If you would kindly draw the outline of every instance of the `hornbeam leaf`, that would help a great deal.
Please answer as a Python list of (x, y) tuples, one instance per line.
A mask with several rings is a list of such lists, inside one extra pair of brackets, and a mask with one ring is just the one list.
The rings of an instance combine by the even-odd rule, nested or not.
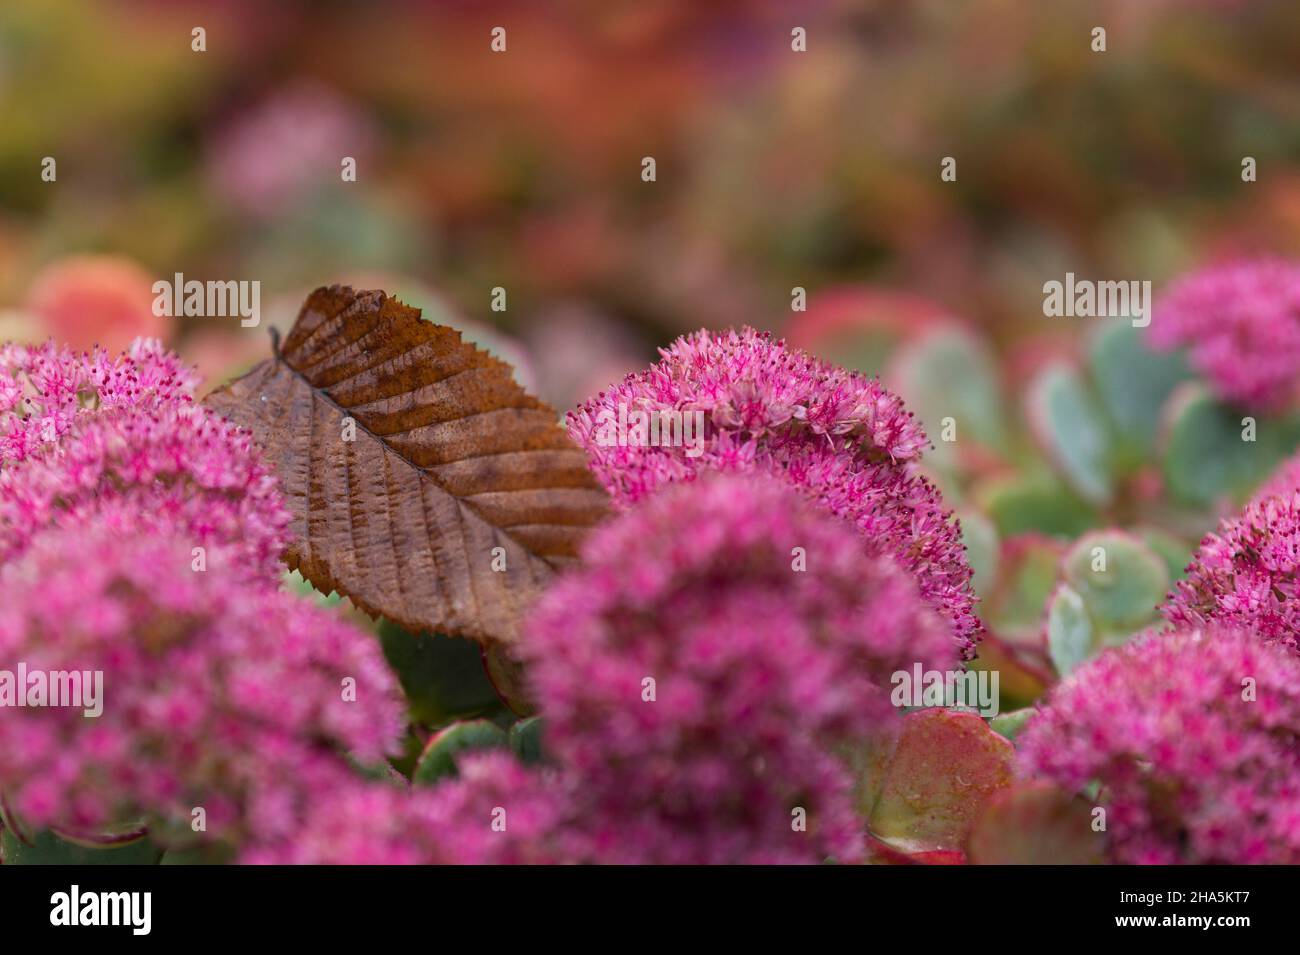
[(268, 361), (205, 399), (213, 409), (251, 431), (277, 471), (293, 517), (287, 563), (325, 593), (335, 589), (371, 614), (381, 614), (405, 628), (468, 637), (490, 644), (512, 644), (524, 609), (554, 571), (575, 560), (580, 536), (607, 513), (607, 497), (587, 470), (585, 454), (570, 442), (552, 409), (515, 384), (509, 366), (462, 340), (458, 331), (421, 320), (419, 312), (380, 292), (335, 286), (316, 290), (307, 299), (292, 330)]

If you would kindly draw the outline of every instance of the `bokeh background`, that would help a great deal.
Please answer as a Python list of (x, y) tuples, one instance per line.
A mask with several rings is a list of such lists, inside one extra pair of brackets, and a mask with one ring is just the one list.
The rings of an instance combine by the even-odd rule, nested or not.
[[(891, 340), (944, 315), (980, 328), (1014, 373), (1078, 332), (1077, 323), (1042, 317), (1042, 281), (1067, 272), (1162, 281), (1203, 261), (1253, 251), (1300, 253), (1300, 3), (1118, 0), (1114, 2), (758, 0), (556, 0), (549, 2), (254, 0), (5, 0), (0, 10), (0, 332), (5, 338), (54, 335), (80, 345), (154, 331), (220, 381), (265, 351), (266, 333), (227, 319), (155, 320), (147, 286), (160, 277), (261, 280), (264, 322), (289, 323), (306, 289), (339, 279), (388, 289), (459, 325), (520, 364), (520, 375), (562, 409), (653, 356), (655, 348), (685, 330), (749, 322), (871, 371), (885, 371)], [(340, 157), (357, 157), (358, 182), (341, 181)], [(1090, 50), (1091, 27), (1107, 27), (1108, 52)], [(808, 312), (791, 312), (791, 287), (808, 289)], [(490, 30), (507, 27), (507, 53), (489, 50)], [(1260, 181), (1242, 183), (1240, 161), (1255, 156)], [(791, 27), (807, 29), (808, 52), (791, 52)], [(940, 181), (940, 159), (957, 158), (957, 182)], [(641, 158), (657, 158), (657, 182), (641, 181)], [(57, 158), (57, 183), (40, 180), (44, 156)], [(508, 291), (506, 312), (489, 309), (493, 286)], [(207, 52), (191, 51), (192, 27), (206, 28)]]

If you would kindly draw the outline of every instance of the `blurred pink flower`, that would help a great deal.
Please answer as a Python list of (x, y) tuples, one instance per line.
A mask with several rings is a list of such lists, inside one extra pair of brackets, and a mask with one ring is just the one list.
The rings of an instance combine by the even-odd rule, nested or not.
[(204, 407), (188, 402), (162, 403), (157, 408), (119, 407), (74, 418), (52, 453), (33, 457), (0, 471), (0, 564), (21, 555), (35, 536), (50, 527), (76, 528), (93, 517), (127, 535), (162, 534), (182, 540), (189, 548), (202, 547), (207, 568), (245, 579), (279, 580), (279, 556), (288, 542), (289, 514), (279, 494), (276, 478), (264, 465), (251, 437)]
[(112, 352), (125, 348), (137, 337), (169, 338), (173, 331), (173, 318), (154, 314), (153, 279), (133, 260), (112, 256), (85, 255), (64, 258), (54, 262), (37, 275), (28, 293), (25, 309), (39, 320), (45, 334), (77, 350), (88, 349), (97, 344)]
[(239, 860), (245, 864), (294, 865), (431, 865), (439, 853), (434, 842), (435, 817), (429, 789), (412, 790), (407, 783), (358, 780), (317, 794), (298, 828), (271, 841), (249, 846)]
[(565, 861), (554, 846), (564, 841), (560, 827), (564, 809), (547, 773), (526, 769), (506, 753), (465, 754), (458, 761), (459, 775), (430, 788), (358, 780), (318, 795), (300, 829), (288, 838), (250, 848), (240, 861), (250, 864), (366, 865), (491, 864), (551, 864)]
[(87, 719), (81, 707), (8, 707), (0, 724), (0, 784), (8, 809), (27, 825), (81, 833), (145, 817), (162, 842), (193, 839), (190, 814), (196, 806), (205, 809), (207, 833), (197, 838), (234, 845), (247, 838), (266, 839), (296, 829), (300, 816), (320, 794), (345, 783), (352, 771), (343, 753), (365, 762), (380, 760), (394, 749), (404, 722), (400, 694), (373, 637), (293, 596), (214, 571), (194, 572), (189, 540), (165, 534), (130, 533), (98, 518), (38, 535), (22, 558), (0, 568), (0, 659), (31, 672), (102, 672), (102, 715)]
[[(927, 668), (955, 669), (959, 658), (942, 619), (922, 603), (914, 582), (887, 557), (869, 557), (853, 530), (808, 505), (796, 491), (765, 476), (714, 476), (654, 494), (586, 539), (581, 568), (558, 581), (540, 602), (523, 644), (535, 697), (546, 718), (546, 750), (572, 779), (573, 827), (585, 839), (588, 858), (603, 862), (707, 863), (852, 861), (862, 854), (861, 824), (851, 802), (853, 775), (838, 756), (894, 724), (889, 695), (890, 674), (919, 662)], [(792, 813), (801, 808), (807, 812), (807, 831), (795, 830)]]
[(364, 115), (328, 87), (303, 83), (282, 89), (228, 123), (216, 136), (209, 155), (208, 177), (217, 196), (244, 214), (260, 218), (273, 217), (289, 205), (307, 195), (326, 181), (340, 181), (344, 156), (363, 164), (372, 147), (374, 131)]
[(1300, 393), (1300, 266), (1278, 258), (1239, 262), (1202, 270), (1178, 281), (1158, 299), (1149, 332), (1152, 343), (1163, 349), (1189, 348), (1193, 367), (1206, 377), (1219, 398), (1251, 410), (1280, 411), (1292, 406)]
[(537, 369), (537, 390), (540, 397), (559, 408), (568, 408), (587, 398), (612, 381), (621, 379), (644, 363), (634, 337), (624, 328), (598, 312), (575, 304), (560, 304), (535, 315), (525, 328), (523, 334)]
[[(902, 401), (875, 381), (820, 361), (749, 328), (721, 333), (702, 331), (680, 339), (661, 352), (663, 360), (593, 398), (568, 415), (569, 432), (588, 452), (591, 468), (620, 506), (627, 507), (667, 482), (690, 480), (711, 470), (777, 475), (859, 529), (873, 552), (892, 554), (918, 581), (923, 597), (946, 616), (964, 657), (973, 658), (981, 629), (970, 586), (971, 570), (965, 558), (959, 532), (937, 489), (913, 468), (929, 441)], [(691, 457), (686, 447), (622, 445), (609, 441), (608, 422), (619, 418), (622, 412), (703, 412), (705, 424), (702, 453)]]
[(1123, 647), (1107, 651), (1063, 681), (1017, 739), (1017, 747), (1025, 773), (1049, 778), (1073, 792), (1094, 781), (1102, 785), (1094, 803), (1107, 809), (1106, 837), (1112, 862), (1132, 864), (1300, 864), (1300, 661), (1279, 646), (1265, 643), (1247, 629), (1213, 628), (1148, 634)]

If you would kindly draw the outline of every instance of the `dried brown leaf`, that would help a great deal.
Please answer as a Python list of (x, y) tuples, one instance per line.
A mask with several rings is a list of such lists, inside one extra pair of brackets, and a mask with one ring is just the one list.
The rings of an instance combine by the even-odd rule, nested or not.
[[(512, 378), (509, 366), (462, 340), (458, 331), (421, 320), (419, 312), (382, 293), (336, 286), (317, 290), (308, 297), (291, 332), (269, 360), (205, 399), (210, 407), (252, 432), (278, 473), (294, 519), (287, 562), (325, 592), (335, 589), (369, 612), (381, 614), (412, 631), (423, 629), (509, 645), (515, 638), (523, 611), (552, 573), (574, 559), (582, 533), (606, 514), (607, 497), (588, 472), (584, 453), (570, 442), (551, 408), (525, 392)], [(493, 570), (494, 548), (503, 548), (506, 570)], [(355, 440), (343, 440), (347, 417), (355, 420)]]

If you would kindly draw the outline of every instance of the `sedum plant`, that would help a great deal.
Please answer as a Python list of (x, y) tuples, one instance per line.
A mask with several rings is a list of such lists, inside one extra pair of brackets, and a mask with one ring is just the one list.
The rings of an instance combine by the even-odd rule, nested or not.
[[(0, 702), (18, 689), (5, 667), (103, 677), (102, 713), (42, 704), (4, 710), (0, 726), (0, 855), (6, 863), (64, 861), (334, 864), (1297, 862), (1294, 575), (1296, 498), (1296, 412), (1287, 374), (1292, 267), (1262, 262), (1179, 283), (1146, 332), (1124, 323), (1098, 326), (1079, 352), (1032, 368), (1018, 406), (1005, 385), (999, 355), (975, 332), (938, 313), (871, 352), (884, 380), (835, 366), (754, 329), (688, 334), (661, 352), (661, 359), (560, 416), (519, 386), (509, 366), (381, 291), (318, 288), (262, 364), (197, 403), (195, 376), (155, 342), (139, 340), (122, 355), (19, 345), (0, 351)], [(953, 694), (957, 684), (993, 689), (985, 709)], [(1270, 353), (1252, 372), (1231, 366), (1258, 347)], [(934, 677), (934, 698), (895, 690)]]
[[(805, 492), (822, 507), (855, 525), (873, 549), (892, 554), (915, 576), (927, 601), (944, 615), (965, 658), (973, 657), (980, 631), (969, 586), (971, 572), (961, 549), (959, 528), (944, 508), (939, 490), (913, 467), (930, 442), (900, 398), (874, 380), (831, 366), (752, 329), (719, 334), (701, 332), (680, 339), (664, 351), (661, 362), (598, 395), (569, 415), (569, 432), (590, 454), (593, 470), (619, 506), (631, 506), (661, 485), (716, 470), (778, 476)], [(652, 415), (701, 412), (707, 434), (698, 454), (686, 455), (681, 448), (606, 441), (605, 425), (631, 408)]]

